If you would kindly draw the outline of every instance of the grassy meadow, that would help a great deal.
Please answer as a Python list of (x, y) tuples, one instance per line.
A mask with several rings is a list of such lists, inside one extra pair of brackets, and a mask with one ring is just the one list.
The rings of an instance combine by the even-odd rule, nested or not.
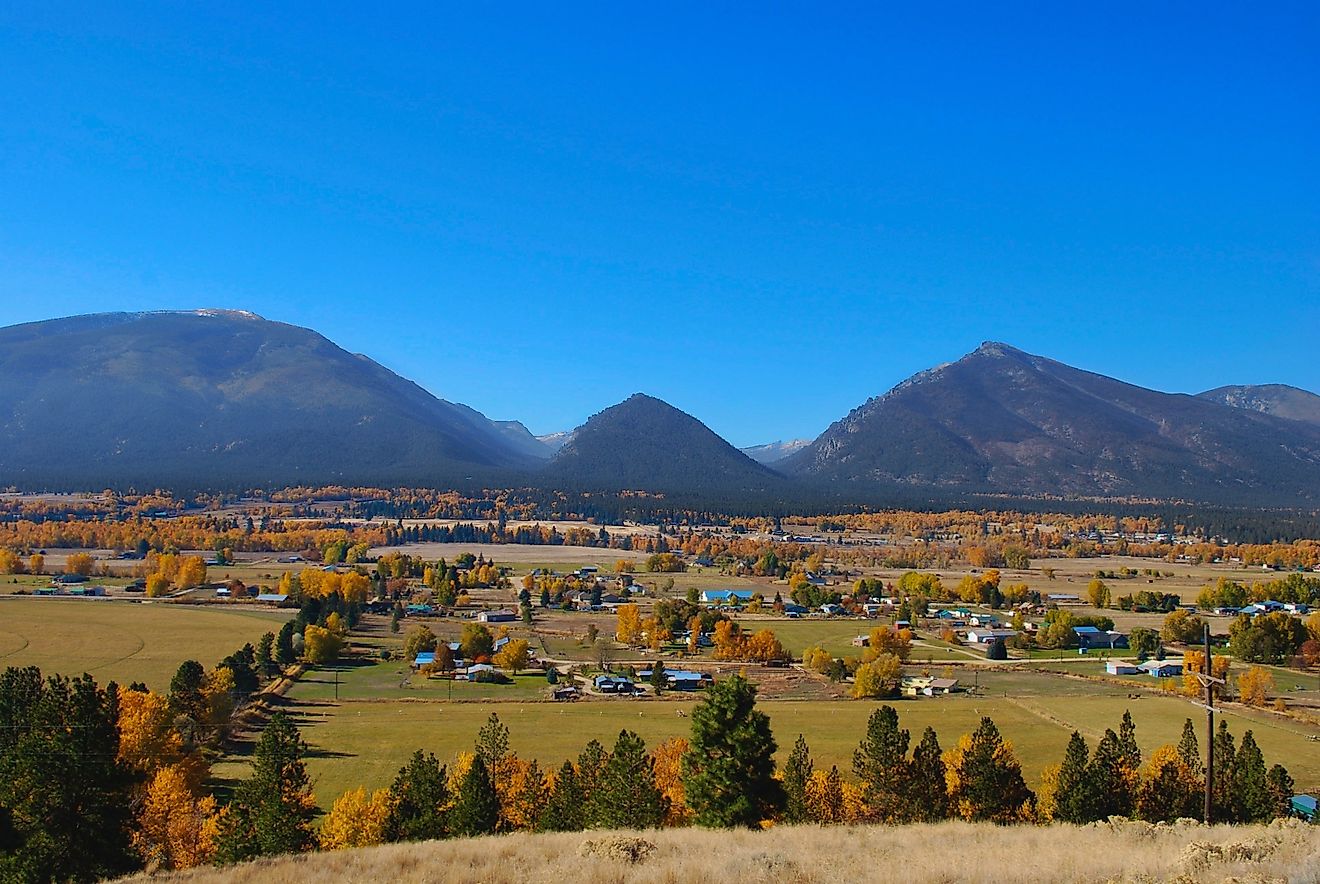
[[(512, 687), (454, 684), (453, 703), (447, 700), (448, 681), (433, 681), (422, 687), (401, 688), (386, 663), (378, 670), (379, 696), (372, 698), (363, 669), (346, 667), (340, 674), (340, 702), (334, 701), (334, 673), (319, 669), (306, 675), (282, 701), (311, 748), (308, 764), (319, 803), (326, 808), (343, 791), (358, 786), (386, 786), (409, 755), (419, 747), (445, 760), (471, 747), (477, 731), (493, 711), (510, 728), (512, 749), (551, 767), (577, 755), (591, 738), (609, 745), (624, 727), (638, 733), (650, 745), (689, 733), (691, 707), (698, 699), (669, 695), (661, 699), (592, 699), (569, 704), (544, 702), (545, 680), (539, 675), (521, 676)], [(1202, 726), (1202, 711), (1178, 697), (1149, 694), (1133, 700), (1120, 686), (1020, 669), (1004, 670), (940, 667), (936, 674), (952, 674), (977, 689), (973, 693), (934, 698), (894, 700), (902, 726), (912, 731), (914, 745), (924, 727), (933, 726), (946, 750), (988, 714), (1014, 746), (1030, 785), (1035, 786), (1044, 767), (1060, 760), (1072, 729), (1078, 730), (1094, 745), (1107, 726), (1116, 728), (1124, 710), (1130, 710), (1137, 725), (1139, 743), (1146, 754), (1165, 742), (1176, 742), (1187, 716)], [(769, 715), (782, 760), (800, 732), (806, 737), (818, 766), (836, 765), (850, 777), (851, 755), (877, 702), (845, 700), (764, 700), (758, 706)], [(1268, 761), (1288, 766), (1300, 791), (1320, 787), (1320, 754), (1306, 727), (1270, 713), (1224, 712), (1236, 736), (1251, 727)], [(234, 779), (247, 775), (241, 752), (216, 768), (217, 778)]]
[(249, 642), (255, 643), (265, 632), (277, 631), (288, 613), (224, 607), (185, 606), (162, 603), (125, 603), (97, 599), (9, 598), (0, 601), (0, 667), (36, 665), (49, 674), (92, 674), (100, 684), (112, 680), (125, 684), (140, 680), (156, 691), (165, 691), (179, 663), (194, 658), (208, 667)]

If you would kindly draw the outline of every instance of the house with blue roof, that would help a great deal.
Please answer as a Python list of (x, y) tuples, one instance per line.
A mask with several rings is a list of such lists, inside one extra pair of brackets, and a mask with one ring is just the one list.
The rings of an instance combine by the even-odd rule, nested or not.
[(1320, 813), (1317, 808), (1317, 800), (1314, 796), (1302, 794), (1291, 797), (1290, 806), (1293, 814), (1301, 818), (1313, 823), (1320, 819)]
[[(714, 683), (713, 677), (708, 674), (683, 670), (670, 669), (666, 667), (663, 672), (670, 690), (690, 691), (697, 690)], [(652, 674), (652, 669), (646, 669), (638, 672), (638, 678), (648, 682)]]

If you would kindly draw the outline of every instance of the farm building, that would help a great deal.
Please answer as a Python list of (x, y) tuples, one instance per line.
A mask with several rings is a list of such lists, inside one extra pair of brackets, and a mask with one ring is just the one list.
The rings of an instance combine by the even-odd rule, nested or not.
[(436, 655), (435, 652), (419, 652), (412, 663), (412, 668), (420, 668), (429, 665), (434, 664)]
[(1293, 814), (1310, 822), (1314, 823), (1320, 820), (1320, 813), (1317, 809), (1317, 800), (1314, 796), (1302, 794), (1293, 796), (1290, 803)]
[(1106, 673), (1112, 675), (1132, 675), (1139, 674), (1143, 671), (1136, 665), (1128, 662), (1116, 660), (1110, 660), (1106, 662)]
[(279, 593), (262, 593), (257, 596), (257, 602), (262, 602), (276, 604), (282, 604), (288, 600), (288, 595)]
[[(713, 683), (713, 679), (709, 674), (665, 668), (664, 673), (671, 690), (697, 690)], [(638, 672), (638, 677), (644, 680), (649, 680), (653, 670), (647, 669)]]
[(506, 609), (483, 611), (478, 613), (477, 618), (479, 622), (491, 623), (498, 622), (511, 622), (517, 620), (517, 615), (514, 611)]
[(1178, 677), (1182, 675), (1183, 667), (1181, 662), (1173, 661), (1158, 661), (1152, 660), (1139, 665), (1138, 669), (1155, 678)]
[(996, 641), (1012, 639), (1019, 633), (1013, 629), (987, 628), (976, 628), (968, 631), (967, 636), (968, 641), (977, 644), (988, 644)]
[(957, 689), (958, 680), (950, 678), (938, 678), (927, 676), (907, 676), (902, 679), (901, 686), (901, 693), (905, 696), (913, 697), (918, 696), (934, 696), (942, 694), (947, 694)]
[(701, 602), (708, 604), (741, 604), (750, 602), (754, 594), (753, 590), (703, 590), (701, 594)]

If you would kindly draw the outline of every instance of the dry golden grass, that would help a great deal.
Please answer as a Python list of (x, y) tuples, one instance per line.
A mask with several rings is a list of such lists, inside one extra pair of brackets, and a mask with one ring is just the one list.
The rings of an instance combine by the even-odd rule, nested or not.
[(789, 884), (796, 882), (981, 882), (987, 884), (1113, 882), (1284, 882), (1310, 884), (1320, 883), (1320, 827), (1282, 820), (1267, 827), (1203, 827), (1192, 822), (1163, 827), (1128, 822), (1087, 826), (1011, 827), (956, 823), (902, 827), (782, 827), (763, 832), (680, 829), (634, 833), (526, 834), (392, 846), (303, 856), (155, 878), (205, 884), (303, 884), (307, 881), (450, 882), (457, 884), (532, 884), (536, 882), (587, 884)]

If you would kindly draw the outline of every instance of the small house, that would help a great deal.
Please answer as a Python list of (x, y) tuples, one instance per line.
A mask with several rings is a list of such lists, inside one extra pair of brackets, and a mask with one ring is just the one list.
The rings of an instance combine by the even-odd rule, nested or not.
[(634, 692), (635, 686), (632, 680), (626, 677), (606, 674), (602, 674), (595, 677), (593, 684), (596, 690), (602, 693), (629, 694)]
[(419, 652), (411, 664), (413, 669), (419, 669), (425, 666), (435, 664), (436, 652), (430, 651), (428, 652)]
[(869, 647), (870, 643), (869, 635), (857, 635), (852, 640), (852, 646), (862, 648)]
[(1182, 662), (1175, 661), (1163, 661), (1151, 660), (1138, 665), (1140, 670), (1153, 677), (1159, 678), (1181, 677), (1183, 670)]
[(1126, 635), (1118, 632), (1101, 630), (1094, 626), (1073, 627), (1079, 649), (1085, 650), (1103, 648), (1111, 649), (1128, 647), (1128, 640)]
[(1110, 675), (1134, 675), (1139, 674), (1143, 671), (1135, 664), (1118, 660), (1110, 660), (1106, 662), (1106, 673)]
[(1310, 795), (1302, 794), (1292, 796), (1290, 803), (1291, 810), (1294, 815), (1315, 824), (1320, 818), (1320, 813), (1317, 808), (1317, 798)]

